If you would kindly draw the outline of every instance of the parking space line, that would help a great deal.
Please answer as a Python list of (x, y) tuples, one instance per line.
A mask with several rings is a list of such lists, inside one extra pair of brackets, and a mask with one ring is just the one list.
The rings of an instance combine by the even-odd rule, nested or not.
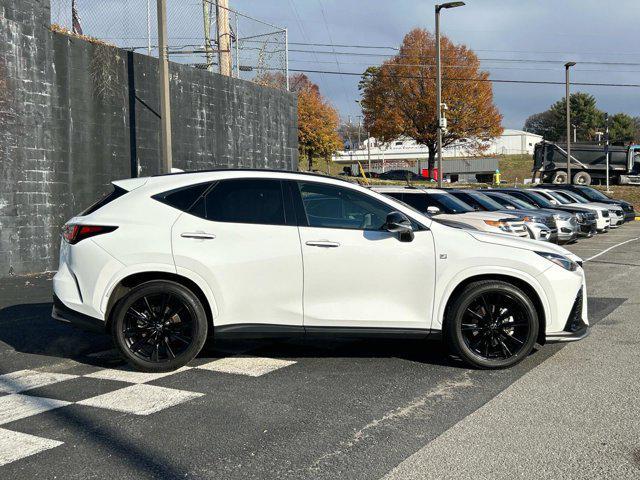
[(62, 381), (77, 378), (77, 375), (43, 372), (32, 370), (22, 370), (0, 375), (0, 392), (5, 393), (18, 393), (23, 391), (53, 384)]
[(13, 462), (34, 454), (62, 445), (64, 442), (57, 441), (23, 433), (4, 429), (0, 429), (0, 466)]
[(189, 370), (192, 367), (185, 366), (173, 371), (158, 373), (147, 373), (133, 370), (129, 367), (125, 367), (118, 369), (103, 369), (83, 376), (85, 377), (125, 382), (129, 383), (140, 384)]
[(583, 261), (586, 262), (590, 261), (604, 254), (613, 249), (623, 245), (631, 242), (634, 241), (640, 240), (640, 237), (636, 237), (619, 243), (609, 247), (597, 254)]
[(202, 396), (205, 394), (201, 393), (155, 386), (144, 384), (137, 384), (101, 395), (77, 402), (80, 405), (84, 405), (127, 413), (138, 415), (148, 415)]
[(262, 357), (250, 357), (237, 356), (233, 357), (228, 357), (213, 361), (195, 368), (225, 373), (244, 375), (254, 377), (258, 377), (270, 372), (295, 364), (295, 361)]
[(34, 415), (65, 406), (70, 404), (71, 402), (55, 399), (18, 394), (12, 394), (0, 398), (0, 411), (2, 414), (0, 417), (0, 424), (4, 424), (12, 422), (16, 420), (29, 417)]

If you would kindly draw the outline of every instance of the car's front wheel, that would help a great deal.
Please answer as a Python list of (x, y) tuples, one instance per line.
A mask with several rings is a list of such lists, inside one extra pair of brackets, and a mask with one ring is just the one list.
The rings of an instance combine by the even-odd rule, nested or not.
[(487, 280), (469, 283), (449, 307), (445, 325), (445, 337), (452, 352), (472, 367), (489, 369), (509, 367), (524, 359), (533, 349), (538, 335), (539, 321), (535, 307), (527, 294), (513, 285), (503, 281), (493, 280)]
[(203, 347), (207, 336), (207, 317), (202, 304), (196, 295), (187, 288), (178, 283), (164, 280), (154, 280), (139, 285), (131, 289), (115, 306), (112, 319), (112, 335), (116, 345), (124, 357), (138, 370), (150, 372), (161, 372), (173, 370), (182, 367), (195, 357)]

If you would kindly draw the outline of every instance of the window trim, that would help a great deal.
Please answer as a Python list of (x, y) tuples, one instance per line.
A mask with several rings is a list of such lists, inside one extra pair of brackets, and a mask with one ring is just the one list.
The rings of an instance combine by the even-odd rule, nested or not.
[[(287, 206), (288, 201), (283, 179), (264, 177), (234, 177), (213, 181), (211, 186), (203, 192), (203, 194), (194, 202), (186, 213), (188, 213), (196, 217), (209, 222), (227, 224), (250, 225), (265, 225), (275, 227), (279, 227), (296, 226), (295, 221), (295, 217), (289, 219), (288, 212), (292, 209)], [(263, 181), (278, 182), (280, 187), (280, 196), (282, 203), (282, 209), (284, 217), (284, 223), (264, 223), (215, 220), (206, 217), (206, 196), (213, 192), (217, 186), (225, 182), (242, 181), (257, 181)], [(205, 217), (195, 215), (192, 211), (195, 206), (201, 199), (205, 202)]]
[[(335, 185), (331, 183), (318, 182), (302, 180), (288, 180), (292, 185), (290, 188), (292, 193), (298, 221), (298, 226), (319, 229), (327, 229), (344, 230), (366, 232), (386, 232), (386, 230), (380, 229), (368, 229), (344, 227), (313, 226), (309, 224), (301, 194), (299, 184), (304, 183), (331, 187), (353, 191), (357, 194), (363, 195), (380, 204), (392, 209), (391, 211), (399, 211), (394, 206), (366, 193), (340, 185)], [(411, 221), (414, 232), (428, 230), (428, 228), (410, 215), (404, 212), (400, 212), (406, 215)], [(300, 219), (300, 213), (302, 213), (302, 219)]]

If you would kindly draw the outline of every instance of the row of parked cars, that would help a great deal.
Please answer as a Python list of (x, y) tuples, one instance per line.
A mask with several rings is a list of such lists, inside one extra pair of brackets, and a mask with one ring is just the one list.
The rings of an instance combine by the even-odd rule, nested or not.
[(611, 199), (592, 187), (581, 185), (542, 184), (534, 188), (466, 189), (434, 189), (394, 186), (382, 186), (372, 188), (377, 192), (399, 200), (421, 212), (436, 216), (435, 220), (448, 225), (510, 235), (561, 244), (574, 242), (580, 237), (588, 237), (605, 232), (635, 218), (634, 207), (626, 201)]

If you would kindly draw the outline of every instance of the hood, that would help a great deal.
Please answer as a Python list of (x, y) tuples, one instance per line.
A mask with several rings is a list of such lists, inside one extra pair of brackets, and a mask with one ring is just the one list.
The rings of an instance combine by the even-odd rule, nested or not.
[(592, 203), (586, 204), (576, 203), (572, 203), (567, 205), (574, 207), (579, 207), (584, 208), (588, 210), (595, 211), (593, 210), (600, 211), (608, 211), (610, 207), (602, 206)]
[(549, 212), (548, 210), (540, 209), (531, 210), (529, 209), (507, 209), (499, 211), (505, 214), (511, 214), (512, 216), (516, 216), (521, 218), (526, 216), (533, 217), (551, 217), (556, 212)]
[(467, 231), (466, 233), (481, 242), (532, 251), (539, 251), (559, 254), (570, 258), (575, 261), (579, 261), (580, 258), (561, 246), (546, 242), (541, 242), (537, 240), (523, 238), (510, 235), (497, 234), (479, 231)]
[(518, 214), (508, 213), (504, 211), (497, 211), (493, 212), (485, 211), (475, 211), (473, 212), (467, 212), (455, 215), (451, 215), (451, 218), (457, 217), (461, 220), (465, 218), (471, 219), (486, 220), (496, 220), (511, 219), (521, 221)]
[(608, 204), (610, 203), (596, 202), (590, 202), (591, 205), (593, 205), (607, 209), (616, 209), (616, 206), (621, 208), (622, 209), (621, 205), (617, 203), (613, 204), (615, 203)]
[(573, 215), (570, 213), (566, 211), (550, 209), (540, 209), (540, 211), (544, 212), (550, 215), (559, 215), (560, 217), (561, 218), (566, 219), (570, 219)]

